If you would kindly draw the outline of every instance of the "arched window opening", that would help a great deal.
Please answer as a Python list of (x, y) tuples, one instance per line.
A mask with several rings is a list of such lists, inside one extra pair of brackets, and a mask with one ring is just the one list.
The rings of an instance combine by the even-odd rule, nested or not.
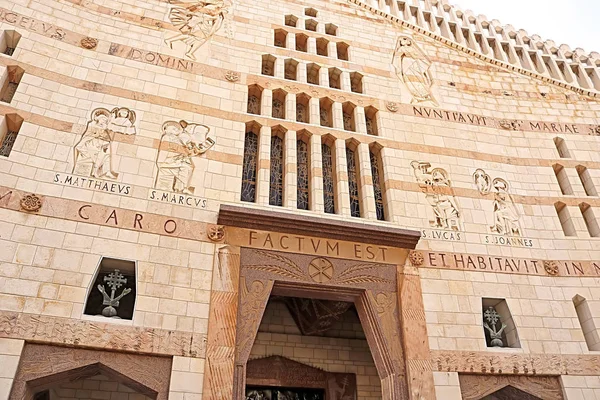
[(310, 84), (319, 85), (320, 83), (320, 66), (314, 63), (312, 63), (307, 65), (307, 82)]
[(274, 44), (276, 47), (280, 47), (284, 48), (286, 47), (287, 39), (287, 31), (286, 31), (282, 29), (276, 29), (274, 32)]
[(335, 168), (333, 147), (334, 143), (333, 139), (329, 137), (323, 137), (321, 146), (322, 156), (323, 183), (324, 203), (324, 212), (330, 214), (335, 214), (336, 210), (336, 189)]
[(297, 80), (298, 63), (299, 62), (293, 59), (286, 59), (284, 62), (285, 70), (284, 75), (285, 79), (292, 80)]
[(363, 75), (357, 72), (351, 72), (350, 75), (351, 91), (357, 93), (363, 93)]
[(347, 102), (342, 105), (342, 107), (344, 130), (356, 132), (356, 128), (355, 117), (354, 118), (356, 106), (349, 102)]
[(572, 299), (575, 307), (578, 318), (589, 351), (600, 351), (600, 338), (598, 330), (596, 328), (594, 318), (587, 300), (583, 297), (579, 295), (575, 295)]
[(553, 167), (554, 172), (562, 194), (565, 195), (573, 195), (573, 190), (567, 175), (565, 168), (559, 164), (555, 164)]
[(0, 91), (0, 101), (10, 103), (15, 95), (21, 80), (24, 74), (24, 70), (18, 66), (12, 66), (8, 65), (3, 77), (3, 85)]
[(304, 14), (309, 17), (317, 18), (318, 12), (316, 9), (312, 8), (306, 8)]
[(288, 26), (293, 27), (297, 27), (298, 18), (296, 16), (292, 15), (286, 15), (285, 18), (285, 25)]
[(92, 285), (89, 290), (85, 307), (84, 314), (109, 318), (133, 320), (136, 296), (136, 266), (134, 261), (123, 260), (105, 257), (100, 261), (96, 275)]
[(349, 45), (343, 42), (339, 42), (336, 44), (337, 50), (337, 55), (339, 60), (342, 60), (349, 61)]
[(272, 102), (272, 118), (285, 119), (286, 117), (286, 97), (287, 93), (281, 89), (276, 89), (278, 90), (273, 91)]
[(598, 196), (598, 193), (596, 189), (593, 181), (588, 169), (585, 167), (580, 165), (576, 167), (578, 175), (583, 186), (587, 196)]
[(333, 101), (328, 98), (321, 98), (320, 101), (320, 125), (323, 126), (333, 128), (333, 118), (332, 111)]
[(0, 53), (4, 54), (8, 56), (12, 56), (17, 47), (19, 42), (21, 38), (21, 34), (13, 30), (4, 30), (0, 38)]
[(0, 156), (9, 157), (24, 120), (23, 118), (16, 114), (6, 114), (0, 126)]
[(308, 123), (311, 121), (309, 120), (310, 108), (309, 101), (310, 99), (308, 95), (304, 93), (296, 94), (296, 121), (302, 123)]
[(571, 217), (568, 209), (565, 203), (559, 202), (554, 204), (563, 232), (565, 236), (577, 236), (575, 226)]
[(329, 23), (325, 25), (325, 33), (329, 35), (336, 36), (338, 28), (335, 24)]
[(310, 202), (310, 192), (309, 188), (310, 184), (310, 134), (305, 131), (300, 131), (297, 136), (297, 209), (309, 210)]
[(351, 142), (346, 144), (346, 151), (348, 182), (350, 202), (350, 211), (352, 217), (361, 217), (360, 191), (359, 182), (359, 173), (358, 158), (356, 152), (357, 148), (355, 143)]
[(571, 156), (567, 146), (565, 140), (559, 137), (555, 137), (554, 140), (555, 145), (559, 154), (560, 159), (561, 158), (571, 158)]
[(273, 76), (275, 75), (275, 65), (276, 59), (274, 56), (270, 55), (263, 55), (262, 58), (262, 67), (261, 71), (262, 75)]
[(285, 130), (281, 127), (276, 127), (272, 129), (270, 157), (270, 179), (269, 204), (275, 206), (283, 206), (284, 167), (285, 163), (284, 147), (285, 139)]
[(297, 51), (306, 52), (308, 51), (308, 36), (304, 34), (300, 33), (299, 33), (297, 34), (296, 35), (296, 49)]
[(312, 19), (309, 19), (305, 20), (305, 29), (307, 30), (316, 32), (317, 30), (317, 26), (318, 24), (316, 20)]
[(590, 237), (596, 237), (600, 236), (600, 227), (597, 220), (595, 216), (592, 208), (589, 204), (585, 203), (581, 203), (579, 206), (581, 212), (587, 229), (589, 233)]
[(246, 123), (246, 130), (244, 146), (244, 151), (242, 175), (241, 201), (248, 202), (256, 202), (257, 167), (258, 162), (258, 142), (260, 131), (260, 125), (254, 122)]
[(318, 38), (316, 41), (316, 45), (317, 55), (327, 57), (328, 55), (328, 48), (329, 42), (327, 39), (323, 38)]
[(365, 107), (365, 115), (366, 131), (368, 135), (377, 136), (379, 135), (378, 128), (377, 120), (377, 116), (378, 110), (371, 106)]
[(247, 111), (249, 114), (253, 114), (260, 115), (261, 113), (263, 88), (258, 85), (253, 85), (248, 88), (248, 94)]
[(382, 221), (386, 220), (386, 217), (384, 200), (383, 171), (383, 164), (381, 158), (381, 149), (376, 146), (371, 146), (369, 153), (370, 153), (370, 160), (375, 202), (375, 206), (377, 219)]
[(330, 88), (339, 89), (341, 89), (341, 70), (337, 68), (333, 67), (328, 69), (329, 77), (329, 84)]

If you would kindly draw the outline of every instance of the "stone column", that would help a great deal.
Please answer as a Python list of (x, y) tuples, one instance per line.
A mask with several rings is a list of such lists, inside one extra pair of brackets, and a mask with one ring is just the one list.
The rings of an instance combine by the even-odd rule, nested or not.
[(296, 95), (293, 93), (287, 93), (286, 97), (285, 112), (285, 119), (292, 121), (296, 121)]
[(312, 124), (316, 125), (320, 125), (320, 99), (316, 98), (310, 98), (309, 101), (309, 123)]
[(271, 128), (269, 127), (263, 126), (260, 131), (259, 142), (257, 184), (257, 199), (256, 203), (262, 205), (269, 205), (270, 174), (270, 159), (271, 137)]
[(288, 33), (286, 39), (286, 48), (291, 50), (295, 50), (296, 48), (296, 38), (294, 33)]
[(344, 130), (343, 115), (342, 104), (338, 102), (334, 102), (331, 107), (332, 111), (333, 124), (333, 128)]
[(307, 63), (302, 61), (300, 61), (297, 67), (297, 81), (301, 83), (307, 83)]
[(433, 372), (433, 376), (435, 388), (435, 397), (433, 397), (437, 399), (452, 400), (462, 400), (462, 396), (458, 374), (457, 372)]
[(329, 42), (328, 47), (328, 57), (333, 59), (337, 59), (337, 49), (336, 42)]
[(271, 117), (272, 115), (272, 110), (273, 94), (271, 89), (263, 89), (261, 99), (261, 115)]
[(0, 338), (0, 358), (1, 362), (0, 373), (0, 400), (8, 400), (18, 367), (25, 342), (26, 341), (18, 339)]
[(351, 92), (351, 88), (350, 73), (347, 71), (342, 71), (341, 74), (340, 78), (340, 82), (341, 90), (348, 92)]
[(317, 38), (312, 37), (308, 37), (307, 42), (307, 50), (309, 54), (317, 54), (316, 39)]
[(329, 72), (327, 67), (323, 66), (322, 66), (319, 71), (319, 86), (325, 87), (329, 87)]
[(366, 127), (366, 123), (364, 107), (360, 106), (356, 106), (354, 110), (354, 116), (355, 122), (356, 132), (362, 134), (366, 134), (367, 132)]
[(337, 180), (337, 194), (336, 192), (337, 202), (336, 204), (337, 208), (336, 213), (345, 216), (351, 216), (350, 205), (350, 201), (348, 181), (347, 163), (346, 154), (346, 142), (342, 139), (336, 139), (335, 144), (334, 158), (335, 166), (335, 172)]
[(195, 397), (202, 397), (205, 366), (205, 360), (200, 358), (174, 356), (173, 359), (169, 389), (169, 398), (182, 398), (194, 396)]
[(362, 143), (357, 146), (356, 155), (358, 158), (359, 183), (361, 200), (361, 216), (368, 219), (377, 220), (376, 215), (373, 182), (370, 159), (369, 148), (368, 144)]
[(285, 135), (285, 150), (284, 154), (285, 158), (284, 179), (283, 203), (284, 207), (293, 208), (297, 208), (297, 136), (296, 131), (287, 131)]
[(322, 157), (321, 136), (313, 135), (310, 139), (310, 171), (311, 171), (309, 184), (311, 189), (310, 198), (310, 209), (317, 212), (322, 213), (324, 212), (323, 174), (322, 163)]
[(275, 63), (275, 67), (274, 76), (277, 78), (284, 79), (285, 75), (285, 61), (282, 57), (277, 57)]

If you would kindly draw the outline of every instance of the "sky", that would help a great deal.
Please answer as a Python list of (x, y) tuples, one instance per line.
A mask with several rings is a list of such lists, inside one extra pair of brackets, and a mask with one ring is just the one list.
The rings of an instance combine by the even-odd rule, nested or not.
[(497, 19), (504, 25), (512, 25), (516, 30), (525, 29), (530, 35), (537, 34), (544, 40), (551, 39), (558, 45), (567, 44), (573, 49), (581, 47), (588, 53), (593, 51), (600, 52), (600, 0), (450, 0), (449, 2), (464, 10), (471, 9), (475, 15), (482, 14), (490, 20)]

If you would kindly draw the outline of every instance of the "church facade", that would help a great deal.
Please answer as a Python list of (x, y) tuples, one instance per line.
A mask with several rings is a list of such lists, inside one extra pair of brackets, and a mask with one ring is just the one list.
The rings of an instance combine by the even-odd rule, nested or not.
[(481, 400), (600, 400), (600, 55), (557, 44), (437, 0), (195, 0), (33, 0), (0, 2), (0, 400), (104, 399), (109, 400)]

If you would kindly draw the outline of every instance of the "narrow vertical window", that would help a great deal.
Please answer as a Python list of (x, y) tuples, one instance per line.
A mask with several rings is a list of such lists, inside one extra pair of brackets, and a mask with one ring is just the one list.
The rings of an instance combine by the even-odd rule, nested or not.
[(334, 68), (329, 68), (328, 72), (329, 74), (329, 84), (330, 88), (339, 89), (341, 89), (341, 70), (337, 68), (333, 67)]
[(348, 184), (349, 188), (350, 204), (351, 216), (356, 217), (361, 217), (360, 203), (359, 184), (357, 164), (356, 155), (355, 151), (346, 146), (347, 169), (348, 175)]
[(285, 119), (286, 117), (285, 113), (286, 109), (286, 97), (287, 93), (280, 89), (276, 89), (278, 90), (273, 91), (272, 100), (272, 118)]
[(283, 206), (283, 184), (284, 162), (284, 139), (280, 136), (282, 132), (275, 132), (274, 130), (271, 140), (270, 163), (270, 179), (269, 202), (270, 205), (279, 206)]
[(308, 51), (308, 36), (304, 34), (296, 34), (296, 49), (297, 51), (306, 52)]
[(284, 66), (285, 70), (284, 75), (285, 79), (292, 80), (297, 80), (298, 63), (299, 62), (293, 59), (286, 59), (284, 62)]
[(596, 189), (590, 174), (587, 168), (580, 165), (576, 167), (578, 175), (583, 186), (587, 196), (598, 196), (598, 193)]
[(317, 55), (327, 57), (328, 55), (328, 48), (329, 42), (327, 39), (323, 38), (319, 38), (316, 40), (317, 54)]
[(333, 127), (333, 118), (332, 111), (333, 101), (328, 98), (321, 98), (320, 101), (320, 125), (327, 127)]
[(24, 73), (23, 69), (17, 66), (7, 66), (6, 72), (3, 78), (4, 82), (2, 87), (0, 91), (0, 101), (10, 103), (15, 95), (16, 91)]
[(323, 142), (321, 146), (322, 154), (323, 184), (324, 198), (324, 209), (325, 213), (334, 214), (335, 212), (335, 188), (334, 173), (333, 154), (331, 146)]
[(336, 36), (337, 34), (337, 29), (338, 29), (336, 25), (329, 23), (325, 25), (325, 33), (329, 35)]
[(257, 85), (253, 85), (248, 88), (248, 92), (247, 113), (253, 114), (260, 115), (261, 113), (262, 96), (263, 88)]
[(296, 121), (303, 123), (309, 123), (309, 111), (310, 113), (309, 104), (309, 97), (305, 93), (301, 93), (296, 95)]
[(342, 105), (342, 109), (343, 119), (344, 130), (356, 132), (355, 114), (355, 110), (356, 106), (349, 102), (347, 102)]
[(376, 155), (373, 150), (370, 150), (370, 159), (374, 193), (375, 199), (375, 203), (377, 219), (382, 221), (385, 220), (384, 202), (383, 198), (382, 177), (381, 165), (379, 158), (381, 154)]
[(307, 82), (310, 84), (319, 85), (320, 83), (320, 66), (314, 63), (312, 63), (307, 65)]
[(258, 125), (253, 126), (247, 127), (245, 138), (242, 177), (241, 200), (247, 202), (256, 202), (257, 165), (258, 153)]
[(286, 47), (287, 39), (287, 31), (286, 31), (282, 29), (276, 29), (274, 32), (274, 44), (276, 47), (280, 47), (284, 48)]
[(0, 38), (0, 53), (4, 54), (11, 57), (14, 53), (21, 38), (21, 34), (13, 30), (4, 30)]
[(564, 167), (561, 165), (557, 164), (553, 166), (553, 169), (559, 185), (562, 195), (573, 195), (573, 190)]
[(598, 222), (590, 205), (586, 203), (581, 203), (579, 206), (581, 212), (587, 229), (589, 233), (590, 237), (596, 237), (600, 236), (600, 228)]
[(365, 108), (365, 115), (366, 131), (368, 135), (377, 136), (379, 135), (378, 128), (377, 120), (377, 116), (378, 110), (371, 106)]
[(574, 295), (573, 301), (581, 328), (582, 329), (587, 346), (589, 351), (600, 351), (600, 337), (598, 331), (595, 326), (595, 322), (588, 303), (586, 299), (579, 295)]
[(570, 153), (567, 147), (566, 142), (565, 140), (559, 137), (555, 137), (554, 140), (555, 145), (559, 154), (560, 159), (561, 158), (571, 158)]
[(554, 204), (563, 231), (566, 236), (577, 236), (576, 230), (568, 209), (565, 203), (558, 202)]
[(297, 209), (308, 210), (309, 208), (309, 179), (310, 175), (309, 154), (308, 150), (309, 148), (307, 141), (299, 139), (297, 142)]
[(16, 114), (8, 114), (4, 116), (4, 120), (0, 128), (0, 156), (9, 157), (17, 137), (20, 129), (23, 122), (23, 118)]
[(338, 59), (348, 61), (349, 59), (349, 47), (346, 43), (340, 42), (338, 42), (336, 46), (337, 47), (337, 51)]
[(286, 15), (285, 18), (285, 25), (287, 26), (296, 27), (297, 25), (298, 18), (296, 16), (292, 15)]
[(262, 58), (262, 62), (261, 73), (264, 75), (270, 76), (274, 76), (275, 74), (275, 65), (276, 59), (274, 56), (270, 55), (263, 55)]
[(363, 75), (357, 72), (351, 72), (350, 75), (351, 91), (357, 93), (363, 93)]

